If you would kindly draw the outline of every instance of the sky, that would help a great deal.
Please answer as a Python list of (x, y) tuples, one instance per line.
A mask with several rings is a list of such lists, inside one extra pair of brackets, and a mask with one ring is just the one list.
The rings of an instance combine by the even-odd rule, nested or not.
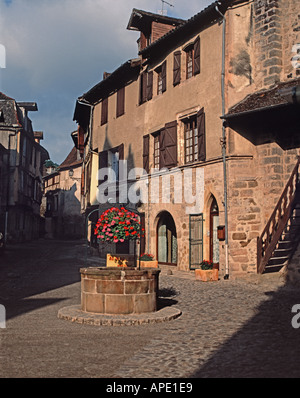
[[(126, 29), (133, 7), (155, 13), (162, 9), (162, 0), (0, 0), (0, 47), (5, 49), (5, 65), (0, 61), (0, 91), (18, 101), (28, 101), (37, 102), (39, 112), (30, 112), (29, 116), (33, 123), (34, 130), (44, 132), (44, 139), (41, 143), (48, 151), (51, 159), (58, 164), (62, 163), (73, 147), (71, 133), (78, 128), (73, 120), (76, 99), (102, 80), (103, 72), (112, 72), (127, 60), (138, 56), (137, 44), (138, 32), (130, 31)], [(164, 6), (168, 16), (189, 19), (214, 1), (210, 0), (169, 0), (173, 7), (166, 4)]]

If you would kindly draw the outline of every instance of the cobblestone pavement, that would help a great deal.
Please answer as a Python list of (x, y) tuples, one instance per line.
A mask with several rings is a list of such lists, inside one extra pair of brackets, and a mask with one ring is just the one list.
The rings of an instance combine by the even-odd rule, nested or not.
[(300, 329), (292, 328), (292, 307), (300, 302), (300, 288), (285, 284), (279, 274), (258, 276), (207, 283), (196, 281), (192, 273), (174, 271), (172, 276), (163, 269), (160, 278), (159, 305), (179, 308), (183, 313), (178, 319), (160, 324), (118, 327), (79, 325), (57, 318), (59, 308), (80, 303), (79, 268), (91, 264), (85, 257), (84, 243), (78, 242), (42, 241), (12, 246), (0, 260), (0, 304), (5, 305), (7, 314), (6, 329), (0, 329), (0, 378), (50, 377), (59, 378), (71, 377), (82, 378), (204, 378), (227, 377), (300, 377)]

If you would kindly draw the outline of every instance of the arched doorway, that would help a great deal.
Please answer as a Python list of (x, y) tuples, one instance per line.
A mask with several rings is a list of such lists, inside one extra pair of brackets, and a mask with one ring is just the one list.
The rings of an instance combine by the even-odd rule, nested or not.
[(210, 261), (213, 262), (214, 266), (217, 267), (219, 266), (219, 242), (218, 237), (219, 215), (219, 210), (217, 202), (214, 196), (212, 196), (212, 202), (210, 208), (210, 224), (209, 228), (210, 228), (209, 232), (210, 240)]
[(162, 264), (177, 266), (177, 236), (175, 223), (171, 214), (165, 211), (160, 214), (157, 226), (157, 258), (159, 263)]

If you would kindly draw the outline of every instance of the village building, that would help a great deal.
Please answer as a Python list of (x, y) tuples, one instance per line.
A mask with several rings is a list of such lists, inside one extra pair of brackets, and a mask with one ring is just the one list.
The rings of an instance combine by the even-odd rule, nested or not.
[(42, 196), (42, 181), (43, 165), (45, 160), (49, 158), (49, 153), (39, 144), (43, 137), (43, 133), (34, 131), (29, 117), (27, 112), (35, 112), (38, 110), (36, 102), (18, 102), (2, 93), (0, 93), (0, 164), (1, 175), (0, 182), (1, 187), (0, 200), (0, 225), (1, 231), (5, 236), (5, 241), (17, 242), (40, 238), (40, 232), (41, 223), (40, 214), (40, 207)]
[(74, 239), (83, 238), (84, 234), (84, 219), (81, 213), (81, 174), (82, 160), (77, 149), (74, 146), (71, 151), (63, 162), (55, 168), (53, 163), (49, 163), (43, 178), (44, 188), (42, 217), (43, 215), (45, 225), (44, 229), (45, 233), (44, 237), (47, 239)]
[[(299, 98), (295, 94), (300, 85), (299, 70), (291, 61), (292, 52), (300, 41), (300, 4), (295, 0), (281, 1), (216, 1), (186, 21), (133, 9), (127, 29), (141, 32), (138, 42), (138, 58), (128, 60), (112, 73), (104, 73), (103, 80), (77, 99), (74, 120), (78, 123), (77, 146), (83, 159), (82, 180), (83, 186), (82, 207), (86, 217), (96, 210), (90, 220), (94, 219), (112, 203), (125, 203), (127, 199), (123, 188), (125, 164), (128, 170), (141, 170), (137, 176), (131, 175), (131, 179), (144, 183), (143, 198), (136, 203), (146, 233), (139, 250), (153, 253), (161, 265), (177, 266), (181, 271), (199, 268), (203, 260), (210, 260), (225, 278), (231, 273), (250, 273), (263, 272), (278, 245), (286, 224), (280, 226), (281, 233), (268, 232), (267, 237), (261, 237), (282, 195), (286, 203), (284, 217), (288, 222), (292, 208), (288, 201), (294, 198), (298, 182), (299, 130)], [(108, 168), (114, 171), (118, 188), (115, 196), (109, 197), (110, 191), (106, 176), (97, 172)], [(107, 189), (106, 203), (100, 203), (103, 184)], [(264, 244), (276, 235), (276, 241), (267, 249)], [(283, 195), (287, 183), (291, 195)], [(132, 185), (129, 177), (127, 193)]]

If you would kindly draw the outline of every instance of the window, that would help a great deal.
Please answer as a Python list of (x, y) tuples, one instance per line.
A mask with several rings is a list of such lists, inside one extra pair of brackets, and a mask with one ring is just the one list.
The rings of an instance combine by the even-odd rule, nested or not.
[(141, 74), (140, 79), (140, 94), (139, 103), (140, 105), (152, 99), (153, 93), (153, 72), (146, 72), (146, 71)]
[(195, 117), (188, 119), (189, 120), (184, 123), (184, 131), (185, 153), (185, 163), (188, 163), (193, 162), (198, 160), (198, 134), (196, 117)]
[(204, 107), (196, 115), (188, 118), (183, 121), (184, 127), (184, 137), (185, 159), (185, 164), (197, 161), (206, 161), (206, 145), (205, 118)]
[(106, 98), (102, 100), (101, 118), (101, 125), (103, 125), (107, 123), (108, 119), (108, 98)]
[[(99, 169), (105, 169), (109, 168), (113, 170), (115, 173), (117, 181), (119, 177), (119, 160), (124, 160), (124, 144), (119, 145), (119, 146), (103, 151), (99, 153)], [(102, 180), (99, 180), (99, 185), (108, 180), (106, 175)]]
[(194, 51), (193, 47), (186, 51), (186, 78), (188, 79), (192, 77), (193, 75), (194, 55)]
[(188, 79), (200, 73), (200, 37), (198, 36), (194, 42), (185, 48), (186, 56), (186, 78)]
[(117, 91), (117, 101), (116, 116), (117, 118), (121, 116), (125, 113), (125, 87), (123, 87)]
[(155, 169), (159, 169), (160, 167), (160, 138), (159, 133), (154, 136), (154, 167)]
[(157, 94), (159, 95), (166, 91), (166, 60), (160, 67), (156, 69), (157, 77)]

